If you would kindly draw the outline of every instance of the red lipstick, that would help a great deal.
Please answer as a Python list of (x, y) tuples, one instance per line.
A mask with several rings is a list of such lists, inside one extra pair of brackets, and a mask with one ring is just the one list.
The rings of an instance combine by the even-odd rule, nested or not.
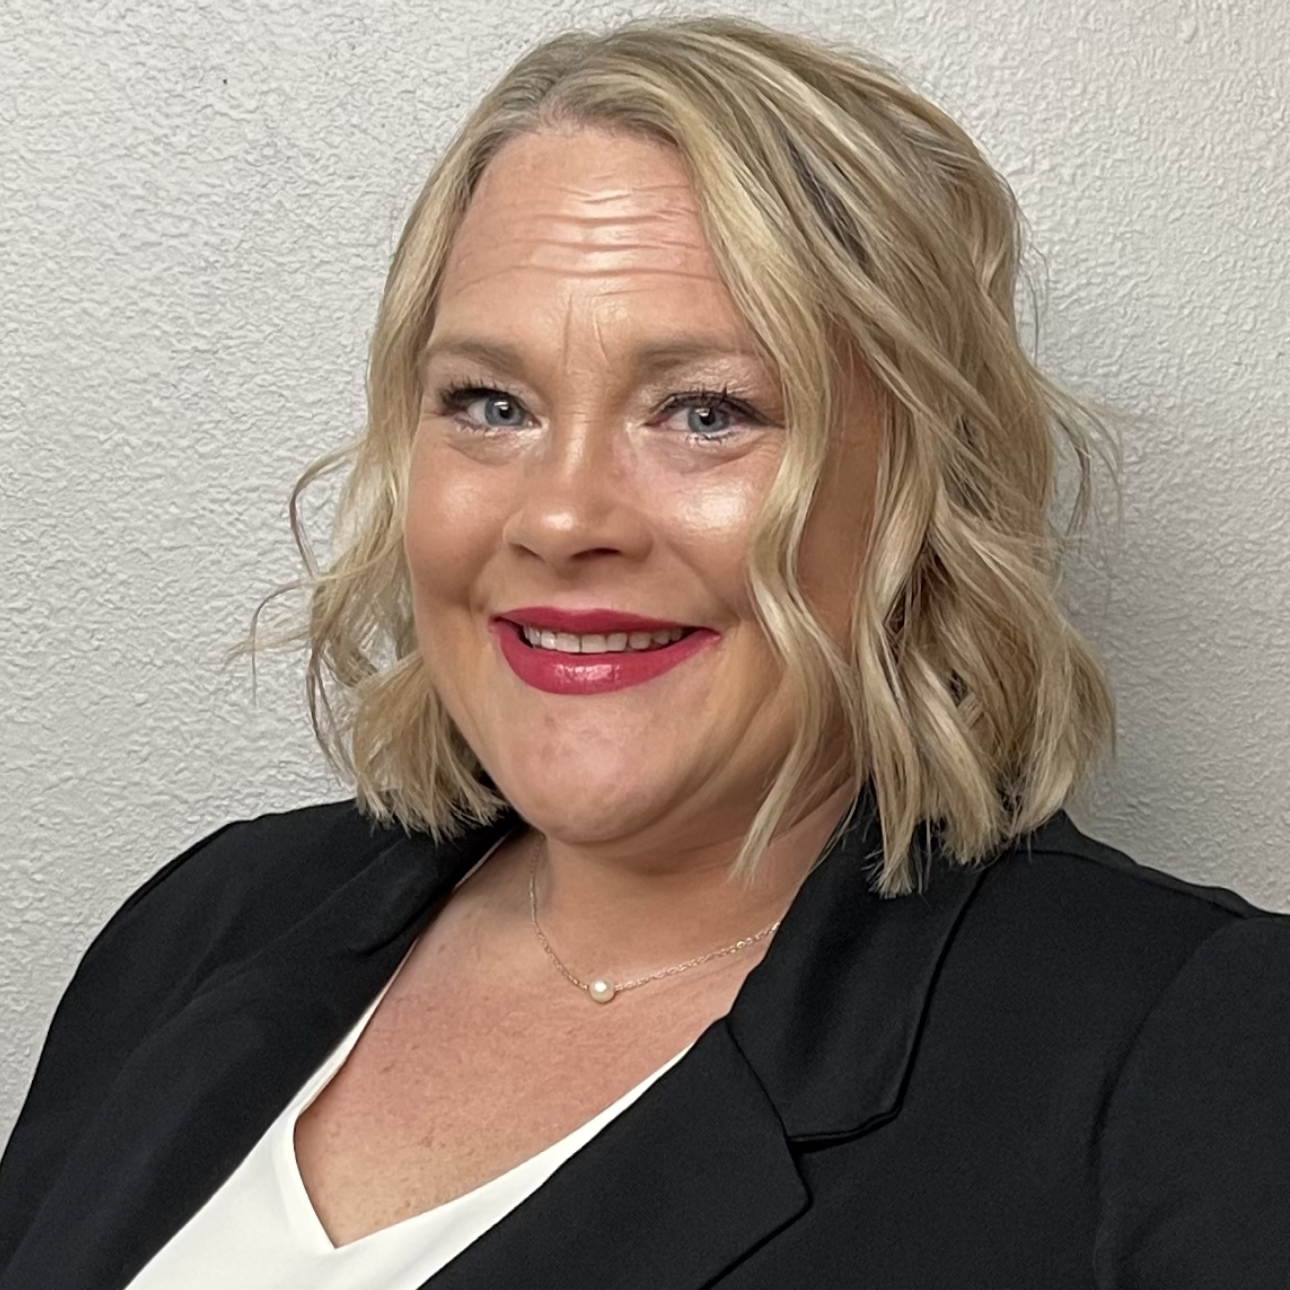
[(527, 607), (510, 610), (490, 622), (490, 629), (508, 665), (522, 682), (541, 691), (554, 694), (587, 695), (609, 692), (648, 682), (673, 669), (720, 638), (720, 633), (701, 628), (686, 628), (686, 634), (673, 643), (644, 650), (626, 650), (581, 654), (541, 648), (526, 643), (520, 626), (583, 635), (661, 631), (686, 625), (607, 609), (559, 610), (552, 607)]

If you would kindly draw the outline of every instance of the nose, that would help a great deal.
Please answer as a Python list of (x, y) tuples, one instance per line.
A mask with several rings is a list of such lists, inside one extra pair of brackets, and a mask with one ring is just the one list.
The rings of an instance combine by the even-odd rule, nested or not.
[(644, 559), (651, 546), (650, 526), (640, 504), (639, 487), (623, 437), (608, 425), (585, 422), (550, 425), (541, 448), (525, 464), (511, 514), (503, 530), (503, 541), (563, 572), (615, 557), (636, 563)]

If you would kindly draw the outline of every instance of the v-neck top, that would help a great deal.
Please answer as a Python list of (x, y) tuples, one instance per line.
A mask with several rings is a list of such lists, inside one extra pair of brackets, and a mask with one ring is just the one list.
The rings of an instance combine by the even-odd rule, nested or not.
[(490, 1181), (443, 1204), (337, 1248), (329, 1238), (311, 1202), (299, 1171), (294, 1143), (296, 1122), (342, 1067), (402, 966), (402, 962), (354, 1027), (301, 1088), (227, 1180), (131, 1281), (127, 1290), (415, 1290), (540, 1187), (562, 1165), (627, 1108), (688, 1051), (687, 1047), (575, 1131)]

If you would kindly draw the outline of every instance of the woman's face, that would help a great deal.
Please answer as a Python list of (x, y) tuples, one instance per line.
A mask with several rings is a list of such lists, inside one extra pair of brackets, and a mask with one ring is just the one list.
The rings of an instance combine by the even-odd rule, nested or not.
[[(786, 433), (779, 387), (717, 274), (682, 163), (671, 147), (636, 137), (582, 131), (528, 135), (511, 142), (489, 163), (461, 228), (445, 271), (424, 367), (424, 397), (410, 476), (405, 534), (419, 647), (448, 711), (501, 791), (534, 825), (571, 844), (633, 839), (642, 847), (681, 837), (699, 847), (741, 835), (790, 742), (790, 710), (781, 674), (752, 610), (744, 575), (752, 523), (782, 455)], [(799, 571), (816, 613), (838, 640), (844, 639), (873, 492), (876, 421), (867, 391), (856, 385), (841, 410), (847, 425), (812, 511)]]

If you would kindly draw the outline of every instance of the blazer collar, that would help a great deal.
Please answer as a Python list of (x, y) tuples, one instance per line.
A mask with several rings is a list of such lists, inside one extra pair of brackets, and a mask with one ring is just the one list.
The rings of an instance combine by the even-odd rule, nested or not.
[(852, 807), (849, 822), (802, 885), (762, 963), (747, 978), (729, 1016), (731, 1032), (777, 1110), (790, 1140), (824, 1140), (858, 1134), (890, 1118), (896, 1111), (938, 968), (982, 873), (953, 865), (938, 853), (922, 857), (928, 881), (922, 893), (890, 899), (875, 895), (870, 883), (883, 854), (880, 823), (867, 785)]

